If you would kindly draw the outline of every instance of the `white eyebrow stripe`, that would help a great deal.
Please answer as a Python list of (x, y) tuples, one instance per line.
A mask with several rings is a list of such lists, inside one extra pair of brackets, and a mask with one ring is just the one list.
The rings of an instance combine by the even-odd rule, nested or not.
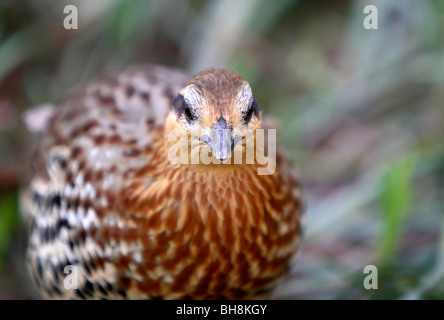
[(201, 106), (204, 104), (204, 100), (203, 98), (196, 89), (192, 86), (189, 86), (185, 88), (185, 90), (183, 96), (186, 104), (191, 107), (195, 107), (199, 105)]
[(246, 107), (250, 106), (253, 101), (253, 96), (251, 88), (249, 84), (245, 81), (243, 85), (238, 92), (238, 96), (237, 98), (240, 104), (241, 104)]

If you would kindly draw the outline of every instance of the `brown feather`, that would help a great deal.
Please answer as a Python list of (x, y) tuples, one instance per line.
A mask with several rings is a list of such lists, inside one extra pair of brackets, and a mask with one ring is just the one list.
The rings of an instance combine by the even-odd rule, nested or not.
[[(149, 66), (131, 69), (117, 76), (92, 82), (84, 89), (73, 93), (61, 102), (49, 127), (36, 148), (35, 175), (22, 197), (22, 207), (32, 225), (27, 255), (29, 270), (41, 294), (48, 298), (163, 298), (230, 299), (263, 297), (285, 274), (291, 259), (299, 248), (301, 233), (301, 205), (299, 185), (291, 167), (282, 152), (278, 149), (276, 171), (271, 175), (257, 175), (257, 169), (264, 166), (257, 163), (251, 164), (208, 165), (172, 164), (168, 161), (167, 151), (171, 144), (165, 139), (172, 129), (183, 130), (176, 111), (169, 108), (176, 94), (192, 87), (204, 98), (199, 113), (201, 126), (211, 126), (223, 116), (233, 128), (242, 127), (242, 116), (245, 112), (239, 93), (247, 84), (236, 72), (223, 68), (206, 68), (190, 79), (186, 88), (187, 77), (178, 71), (158, 66)], [(65, 289), (63, 267), (73, 265), (79, 269), (79, 290)], [(255, 130), (262, 127), (259, 113), (246, 127)]]

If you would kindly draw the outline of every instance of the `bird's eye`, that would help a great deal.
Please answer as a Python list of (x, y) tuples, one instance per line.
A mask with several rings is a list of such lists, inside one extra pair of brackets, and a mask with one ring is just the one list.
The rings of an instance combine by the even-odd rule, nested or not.
[(190, 121), (195, 120), (195, 117), (189, 106), (187, 105), (183, 96), (184, 95), (179, 94), (174, 100), (172, 105), (173, 109), (174, 110), (175, 110), (178, 117), (181, 117), (183, 113), (184, 114), (187, 120)]
[(186, 105), (184, 109), (185, 116), (190, 120), (193, 120), (194, 118), (194, 117), (189, 107)]
[(247, 120), (248, 120), (252, 117), (253, 113), (253, 106), (250, 106), (250, 107), (245, 115), (244, 119), (245, 118)]
[(255, 111), (256, 105), (256, 101), (254, 100), (252, 104), (251, 104), (249, 108), (244, 115), (244, 120), (247, 122), (252, 118), (253, 114)]

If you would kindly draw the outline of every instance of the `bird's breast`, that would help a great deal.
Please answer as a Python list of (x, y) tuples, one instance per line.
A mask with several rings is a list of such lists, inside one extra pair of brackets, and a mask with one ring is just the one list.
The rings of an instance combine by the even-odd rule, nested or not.
[(285, 272), (289, 261), (298, 248), (300, 231), (299, 218), (299, 199), (295, 198), (293, 187), (279, 172), (269, 176), (258, 176), (254, 168), (245, 168), (228, 172), (194, 170), (191, 166), (185, 167), (177, 166), (164, 174), (162, 179), (157, 180), (148, 187), (140, 183), (125, 193), (127, 210), (135, 217), (140, 228), (140, 234), (143, 247), (145, 265), (139, 268), (141, 275), (148, 279), (155, 271), (157, 279), (163, 284), (146, 286), (144, 288), (157, 288), (159, 292), (150, 292), (150, 296), (162, 295), (162, 291), (168, 292), (172, 298), (195, 297), (235, 297), (240, 298), (251, 297), (273, 285)]

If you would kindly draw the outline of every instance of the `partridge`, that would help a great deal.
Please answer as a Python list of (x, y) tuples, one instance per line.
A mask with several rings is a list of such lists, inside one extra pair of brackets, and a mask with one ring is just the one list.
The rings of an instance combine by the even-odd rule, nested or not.
[[(21, 194), (21, 207), (30, 229), (26, 260), (31, 277), (42, 297), (56, 299), (248, 299), (266, 296), (285, 274), (300, 245), (301, 233), (301, 212), (300, 185), (289, 162), (280, 149), (267, 162), (274, 162), (274, 169), (259, 175), (259, 169), (267, 167), (254, 151), (248, 163), (248, 132), (253, 132), (254, 150), (270, 151), (267, 136), (259, 140), (256, 133), (263, 132), (262, 115), (249, 84), (237, 72), (221, 67), (207, 67), (191, 78), (177, 69), (151, 65), (129, 69), (117, 75), (100, 78), (72, 92), (58, 104), (37, 142), (32, 158), (32, 178)], [(240, 150), (243, 161), (235, 161), (236, 150)], [(208, 155), (196, 159), (192, 155)], [(260, 143), (266, 141), (261, 150)]]

